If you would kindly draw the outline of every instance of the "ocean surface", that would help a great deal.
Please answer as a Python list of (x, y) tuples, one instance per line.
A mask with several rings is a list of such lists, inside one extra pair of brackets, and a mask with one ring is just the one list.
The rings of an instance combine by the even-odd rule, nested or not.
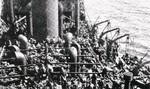
[[(116, 28), (116, 27), (120, 28), (120, 35), (116, 35), (115, 37), (125, 34), (125, 33), (130, 34), (129, 40), (127, 40), (127, 37), (121, 38), (123, 39), (118, 40), (120, 46), (119, 49), (121, 54), (124, 54), (125, 52), (129, 52), (127, 53), (138, 56), (138, 58), (142, 58), (147, 52), (149, 52), (144, 59), (145, 60), (150, 60), (150, 20), (150, 0), (84, 0), (85, 7), (86, 11), (87, 19), (93, 24), (96, 22), (100, 22), (106, 20), (110, 20), (111, 24), (111, 29)], [(101, 32), (106, 25), (107, 24), (103, 24), (99, 26), (99, 33)], [(110, 39), (113, 37), (115, 33), (109, 33), (108, 35)], [(98, 17), (98, 21), (97, 19)]]

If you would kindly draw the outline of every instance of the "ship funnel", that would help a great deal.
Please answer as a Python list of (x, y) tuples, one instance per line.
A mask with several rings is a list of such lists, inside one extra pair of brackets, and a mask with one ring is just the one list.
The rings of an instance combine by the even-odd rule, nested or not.
[(32, 10), (33, 26), (33, 35), (37, 41), (42, 41), (46, 39), (48, 37), (50, 37), (50, 39), (53, 38), (57, 38), (58, 36), (58, 0), (32, 0)]

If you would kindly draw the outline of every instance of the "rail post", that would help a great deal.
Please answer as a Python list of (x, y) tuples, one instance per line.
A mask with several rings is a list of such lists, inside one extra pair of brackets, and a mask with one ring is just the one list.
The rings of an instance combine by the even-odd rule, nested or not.
[(124, 89), (131, 89), (131, 82), (133, 78), (133, 73), (129, 72), (125, 72), (127, 73), (124, 73), (124, 78), (125, 82)]

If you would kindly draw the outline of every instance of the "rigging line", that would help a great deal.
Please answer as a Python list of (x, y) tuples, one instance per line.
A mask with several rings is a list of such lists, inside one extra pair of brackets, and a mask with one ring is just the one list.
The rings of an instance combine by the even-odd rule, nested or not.
[(145, 55), (141, 58), (140, 62), (142, 62), (143, 59), (148, 55), (149, 51), (147, 51)]
[(113, 39), (116, 35), (120, 33), (119, 29), (120, 31), (120, 28), (117, 29), (119, 30), (117, 30), (112, 38)]
[(2, 23), (3, 24), (7, 25), (3, 19), (1, 17), (0, 20)]
[[(134, 37), (132, 40), (130, 37), (130, 42), (131, 40), (130, 46), (133, 46), (133, 53), (136, 55), (136, 51), (134, 45)], [(133, 45), (132, 44), (133, 42)]]
[(92, 26), (92, 22), (87, 11), (85, 10), (87, 16), (89, 20), (88, 20)]
[[(107, 30), (110, 30), (111, 28), (111, 23), (109, 21), (109, 25)], [(108, 37), (108, 34), (105, 35)]]
[[(130, 48), (131, 47), (132, 47), (132, 44), (131, 43), (133, 42), (131, 38), (129, 38), (130, 43), (129, 41)], [(133, 52), (134, 52), (134, 46), (133, 48)], [(131, 49), (132, 49), (132, 48), (131, 48)]]
[(134, 42), (134, 37), (133, 40), (133, 46), (134, 54), (137, 55), (136, 52)]
[[(111, 28), (111, 24), (110, 22), (109, 28), (106, 30), (110, 30)], [(109, 19), (109, 21), (110, 21), (110, 20)]]
[(117, 32), (116, 32), (112, 38), (112, 39), (116, 36)]
[[(83, 4), (84, 10), (88, 18), (91, 25), (92, 25), (92, 22), (87, 11), (86, 10), (85, 4), (84, 6)], [(84, 0), (82, 1), (85, 2)]]
[[(102, 31), (103, 33), (105, 29), (109, 26), (110, 26), (110, 21), (108, 21), (107, 25), (105, 27)], [(109, 30), (108, 28), (107, 30)]]
[(126, 47), (125, 52), (126, 54), (128, 50), (129, 52), (128, 48), (129, 50), (128, 46), (129, 46), (128, 42), (129, 44), (129, 39), (127, 37), (126, 42)]
[(94, 27), (94, 26), (98, 20), (100, 16), (98, 16), (94, 23), (92, 27)]
[(118, 43), (119, 47), (118, 48), (120, 51), (121, 47), (120, 49), (121, 42), (119, 38)]

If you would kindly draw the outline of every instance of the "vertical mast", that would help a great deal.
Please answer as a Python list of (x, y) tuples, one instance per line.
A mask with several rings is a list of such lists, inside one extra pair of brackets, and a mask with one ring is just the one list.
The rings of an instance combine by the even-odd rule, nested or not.
[(63, 8), (62, 2), (59, 2), (58, 6), (59, 12), (57, 13), (59, 13), (58, 17), (59, 21), (59, 37), (62, 38), (63, 36), (63, 12), (64, 6)]
[(81, 34), (79, 32), (80, 25), (79, 27), (80, 21), (80, 0), (75, 0), (75, 22), (77, 34), (77, 35)]
[(11, 17), (11, 24), (15, 23), (14, 22), (14, 11), (13, 0), (10, 0), (10, 5)]
[(10, 13), (11, 11), (10, 15), (11, 13), (10, 22), (10, 28), (9, 33), (11, 37), (13, 37), (15, 32), (14, 27), (14, 19), (15, 21), (14, 14), (14, 4), (13, 0), (10, 0)]

